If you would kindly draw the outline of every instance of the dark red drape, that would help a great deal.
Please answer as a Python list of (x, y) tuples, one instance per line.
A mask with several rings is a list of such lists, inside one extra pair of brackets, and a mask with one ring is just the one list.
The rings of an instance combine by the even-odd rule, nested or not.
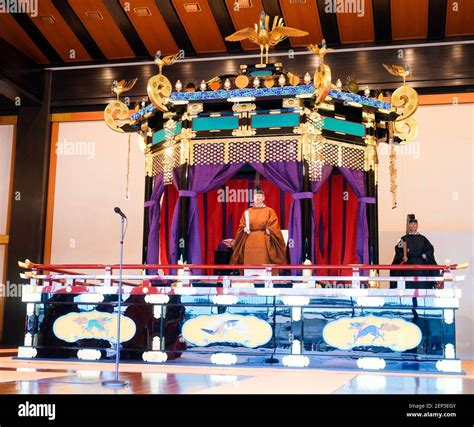
[[(342, 175), (335, 171), (323, 185), (318, 193), (314, 196), (313, 201), (315, 209), (315, 216), (316, 232), (314, 237), (316, 244), (316, 264), (357, 264), (356, 244), (358, 215), (358, 199)], [(351, 270), (334, 270), (330, 272), (323, 270), (318, 270), (318, 274), (344, 275), (351, 274)]]

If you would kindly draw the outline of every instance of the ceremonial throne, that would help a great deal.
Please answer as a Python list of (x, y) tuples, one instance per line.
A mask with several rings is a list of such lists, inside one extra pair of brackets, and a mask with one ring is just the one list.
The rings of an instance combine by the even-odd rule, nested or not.
[[(396, 161), (394, 147), (416, 138), (417, 126), (412, 117), (418, 105), (417, 92), (404, 82), (410, 70), (396, 66), (385, 67), (403, 78), (403, 84), (389, 97), (368, 88), (361, 94), (354, 78), (345, 92), (339, 79), (334, 84), (325, 57), (328, 50), (324, 45), (311, 47), (317, 63), (316, 71), (299, 76), (287, 71), (282, 63), (261, 63), (241, 65), (234, 75), (212, 76), (198, 86), (177, 81), (173, 86), (161, 69), (180, 57), (155, 58), (160, 72), (148, 81), (149, 104), (131, 114), (118, 96), (133, 87), (134, 82), (117, 82), (113, 88), (118, 97), (105, 110), (105, 123), (116, 132), (138, 132), (146, 145), (146, 213), (144, 265), (125, 265), (121, 344), (122, 357), (152, 363), (178, 363), (265, 366), (265, 362), (276, 361), (285, 366), (388, 370), (460, 371), (460, 361), (456, 358), (454, 313), (462, 293), (452, 283), (461, 278), (452, 274), (462, 265), (433, 266), (441, 275), (415, 279), (435, 281), (438, 289), (404, 289), (405, 277), (393, 278), (382, 273), (392, 267), (378, 264), (377, 144), (389, 144), (393, 202), (396, 207)], [(28, 308), (25, 341), (19, 352), (19, 357), (59, 357), (100, 360), (113, 358), (116, 302), (117, 265), (48, 266), (25, 263), (31, 282), (23, 297)], [(214, 252), (222, 240), (234, 237), (239, 219), (251, 199), (230, 201), (229, 190), (254, 189), (257, 185), (266, 191), (268, 204), (277, 212), (282, 228), (288, 229), (288, 266), (242, 266), (241, 275), (248, 268), (260, 268), (265, 275), (255, 277), (230, 274), (236, 266), (214, 265)], [(104, 275), (85, 275), (82, 270), (103, 268)], [(126, 274), (132, 268), (143, 268), (144, 275)], [(399, 289), (385, 289), (395, 279)], [(272, 276), (272, 269), (277, 268), (280, 275)]]

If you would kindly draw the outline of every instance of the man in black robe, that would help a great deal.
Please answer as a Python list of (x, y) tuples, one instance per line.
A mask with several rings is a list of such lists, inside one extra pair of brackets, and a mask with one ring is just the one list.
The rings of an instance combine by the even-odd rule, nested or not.
[[(430, 265), (436, 265), (437, 263), (434, 257), (434, 248), (427, 238), (418, 232), (418, 223), (413, 215), (408, 221), (408, 233), (402, 237), (395, 247), (395, 256), (391, 265), (397, 264), (408, 265), (412, 264), (421, 265), (425, 264)], [(440, 275), (440, 270), (391, 270), (391, 276), (436, 276)], [(431, 289), (435, 287), (436, 282), (428, 282), (422, 281), (418, 282), (410, 281), (406, 281), (406, 289)], [(397, 288), (396, 282), (391, 282), (391, 288)], [(406, 245), (406, 251), (404, 248)]]

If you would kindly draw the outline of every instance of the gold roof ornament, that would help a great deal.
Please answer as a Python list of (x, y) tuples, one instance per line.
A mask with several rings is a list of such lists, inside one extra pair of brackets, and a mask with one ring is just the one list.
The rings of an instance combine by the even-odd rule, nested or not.
[(182, 50), (177, 53), (178, 54), (161, 57), (161, 51), (158, 51), (154, 60), (159, 69), (159, 73), (149, 79), (147, 86), (147, 93), (151, 103), (160, 111), (165, 112), (169, 111), (166, 105), (169, 101), (169, 98), (172, 92), (172, 85), (168, 78), (162, 74), (163, 67), (172, 65), (178, 61), (182, 56)]
[(104, 110), (104, 119), (108, 127), (117, 132), (123, 133), (124, 132), (122, 128), (125, 124), (129, 124), (132, 122), (129, 118), (129, 106), (119, 100), (120, 95), (131, 90), (135, 85), (138, 79), (135, 78), (127, 81), (126, 80), (114, 81), (112, 85), (111, 90), (117, 95), (117, 99), (109, 103)]
[[(309, 34), (305, 31), (300, 30), (293, 28), (284, 26), (283, 19), (276, 16), (274, 17), (272, 29), (270, 31), (269, 20), (269, 16), (262, 11), (260, 16), (259, 23), (255, 24), (255, 28), (248, 27), (238, 31), (225, 38), (228, 41), (235, 41), (248, 40), (260, 46), (260, 65), (263, 66), (268, 63), (268, 54), (269, 48), (275, 46), (288, 37), (302, 37)], [(264, 50), (266, 51), (265, 64), (263, 61), (263, 57)]]
[(315, 104), (316, 106), (325, 100), (332, 86), (331, 83), (331, 71), (329, 66), (324, 63), (324, 58), (327, 52), (333, 50), (327, 48), (324, 38), (322, 41), (321, 48), (317, 45), (310, 44), (308, 47), (312, 52), (319, 56), (319, 63), (314, 75), (313, 84), (314, 82), (316, 97)]
[(403, 84), (393, 92), (390, 99), (393, 111), (398, 114), (394, 127), (395, 135), (404, 143), (410, 142), (416, 138), (418, 133), (418, 128), (416, 122), (411, 117), (416, 111), (419, 105), (419, 97), (416, 90), (406, 84), (406, 78), (412, 74), (412, 70), (407, 63), (404, 67), (397, 65), (389, 65), (383, 64), (384, 68), (392, 75), (399, 76), (403, 78)]
[(411, 69), (407, 63), (404, 67), (397, 65), (389, 65), (383, 64), (384, 68), (391, 74), (393, 75), (402, 77), (404, 86), (406, 82), (406, 77), (407, 77), (412, 74), (411, 73)]

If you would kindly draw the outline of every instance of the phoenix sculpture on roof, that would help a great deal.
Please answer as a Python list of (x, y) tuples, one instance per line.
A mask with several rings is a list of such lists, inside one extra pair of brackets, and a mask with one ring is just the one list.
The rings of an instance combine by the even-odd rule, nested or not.
[(264, 66), (263, 57), (264, 49), (266, 52), (266, 56), (265, 63), (268, 63), (268, 54), (269, 48), (276, 45), (288, 37), (302, 37), (309, 34), (305, 31), (300, 30), (293, 28), (284, 26), (283, 19), (276, 16), (273, 21), (273, 25), (271, 31), (269, 24), (269, 16), (262, 11), (259, 21), (259, 25), (255, 24), (255, 28), (245, 28), (234, 33), (226, 38), (227, 41), (239, 41), (247, 39), (260, 46), (260, 64)]

